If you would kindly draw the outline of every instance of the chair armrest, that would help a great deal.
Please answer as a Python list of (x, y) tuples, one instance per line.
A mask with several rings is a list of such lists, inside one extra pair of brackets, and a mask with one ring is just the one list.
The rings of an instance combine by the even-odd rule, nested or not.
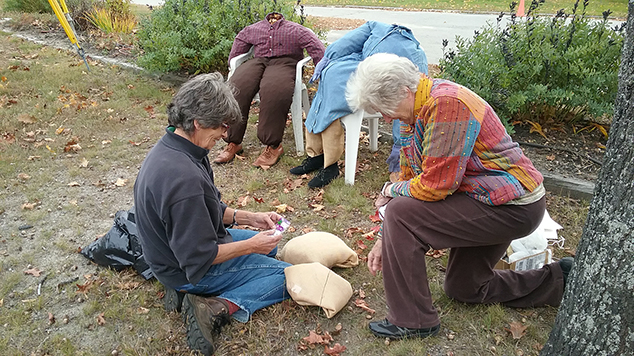
[(306, 57), (299, 61), (296, 66), (296, 88), (301, 86), (302, 82), (303, 66), (305, 66), (307, 62), (311, 60), (312, 59), (310, 56), (306, 56)]
[(227, 79), (231, 77), (237, 68), (240, 65), (253, 57), (253, 50), (254, 52), (253, 45), (249, 50), (248, 52), (236, 56), (230, 60), (229, 67), (229, 73)]

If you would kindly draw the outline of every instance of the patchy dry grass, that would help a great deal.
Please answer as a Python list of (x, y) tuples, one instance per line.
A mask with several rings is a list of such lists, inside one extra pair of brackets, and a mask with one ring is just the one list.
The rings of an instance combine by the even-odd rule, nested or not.
[[(158, 282), (145, 281), (131, 271), (115, 272), (89, 262), (76, 251), (110, 230), (115, 212), (132, 207), (132, 186), (142, 160), (154, 143), (162, 136), (166, 121), (165, 108), (175, 89), (173, 85), (92, 61), (89, 73), (75, 55), (5, 36), (0, 37), (0, 214), (0, 355), (105, 355), (115, 350), (124, 355), (189, 355), (181, 317), (162, 309), (162, 288)], [(348, 347), (343, 355), (446, 355), (450, 352), (463, 355), (536, 355), (549, 334), (556, 308), (512, 309), (496, 306), (472, 306), (447, 299), (442, 289), (446, 256), (427, 257), (432, 292), (443, 323), (439, 337), (388, 343), (371, 335), (366, 324), (386, 314), (381, 277), (372, 277), (364, 266), (335, 271), (350, 282), (356, 294), (342, 311), (330, 320), (318, 307), (302, 307), (289, 300), (256, 313), (248, 324), (232, 323), (222, 334), (217, 355), (323, 355), (323, 346), (299, 350), (300, 341), (312, 330), (331, 332), (335, 342)], [(388, 177), (385, 161), (391, 144), (381, 142), (379, 152), (372, 154), (362, 142), (356, 185), (347, 187), (340, 178), (320, 192), (307, 189), (307, 179), (298, 180), (287, 172), (303, 159), (294, 155), (292, 130), (287, 128), (283, 144), (287, 152), (278, 165), (265, 172), (250, 165), (261, 151), (252, 120), (245, 140), (243, 156), (232, 163), (214, 167), (218, 184), (230, 206), (263, 211), (285, 203), (289, 207), (284, 213), (293, 225), (283, 243), (307, 230), (320, 230), (335, 233), (364, 257), (372, 244), (371, 229), (377, 224), (370, 220), (376, 192)], [(587, 205), (564, 197), (548, 197), (551, 216), (565, 227), (567, 247), (575, 248), (587, 211)], [(517, 341), (505, 330), (514, 320), (528, 327), (525, 335)], [(355, 306), (354, 300), (362, 297), (377, 312), (372, 315)], [(210, 154), (214, 155), (222, 149), (222, 143)]]

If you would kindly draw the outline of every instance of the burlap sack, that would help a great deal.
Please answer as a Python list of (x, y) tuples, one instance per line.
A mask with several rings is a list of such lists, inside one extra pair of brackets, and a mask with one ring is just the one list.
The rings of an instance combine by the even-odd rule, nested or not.
[(320, 306), (325, 311), (327, 318), (331, 318), (346, 305), (353, 293), (350, 283), (340, 276), (318, 262), (314, 262), (290, 266), (284, 269), (287, 289), (292, 299), (301, 305), (310, 306)]
[(356, 252), (346, 245), (345, 242), (335, 235), (325, 232), (311, 232), (306, 234), (296, 237), (287, 242), (280, 252), (278, 257), (284, 261), (293, 264), (318, 262), (329, 268), (333, 267), (340, 267), (347, 268), (356, 266), (359, 262)]

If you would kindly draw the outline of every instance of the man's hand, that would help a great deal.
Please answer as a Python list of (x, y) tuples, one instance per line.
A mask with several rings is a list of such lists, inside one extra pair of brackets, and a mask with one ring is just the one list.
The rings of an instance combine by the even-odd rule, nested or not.
[(260, 212), (256, 213), (253, 213), (250, 223), (251, 226), (262, 229), (275, 229), (275, 222), (282, 218), (280, 215), (274, 212)]
[(367, 264), (369, 270), (372, 275), (375, 276), (377, 271), (382, 271), (382, 239), (377, 239), (372, 249), (368, 255)]
[(268, 230), (259, 233), (247, 240), (250, 244), (251, 249), (252, 253), (267, 254), (271, 252), (277, 245), (282, 238), (282, 234), (274, 235), (275, 230)]

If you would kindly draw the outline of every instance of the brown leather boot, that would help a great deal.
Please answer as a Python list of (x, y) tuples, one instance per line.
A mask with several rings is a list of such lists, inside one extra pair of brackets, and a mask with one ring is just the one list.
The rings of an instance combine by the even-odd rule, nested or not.
[(235, 155), (243, 152), (242, 146), (241, 144), (229, 143), (221, 153), (215, 158), (213, 162), (219, 164), (231, 162), (234, 159)]
[(272, 148), (271, 146), (267, 146), (259, 157), (254, 161), (253, 165), (258, 166), (264, 169), (266, 169), (273, 165), (277, 163), (284, 151), (281, 144), (276, 148)]
[(204, 355), (213, 355), (215, 350), (214, 343), (214, 338), (219, 335), (222, 327), (230, 322), (229, 312), (229, 307), (225, 300), (214, 297), (204, 297), (191, 294), (187, 294), (183, 302), (183, 316), (185, 323), (187, 334), (187, 340), (189, 347), (193, 350), (198, 350)]

